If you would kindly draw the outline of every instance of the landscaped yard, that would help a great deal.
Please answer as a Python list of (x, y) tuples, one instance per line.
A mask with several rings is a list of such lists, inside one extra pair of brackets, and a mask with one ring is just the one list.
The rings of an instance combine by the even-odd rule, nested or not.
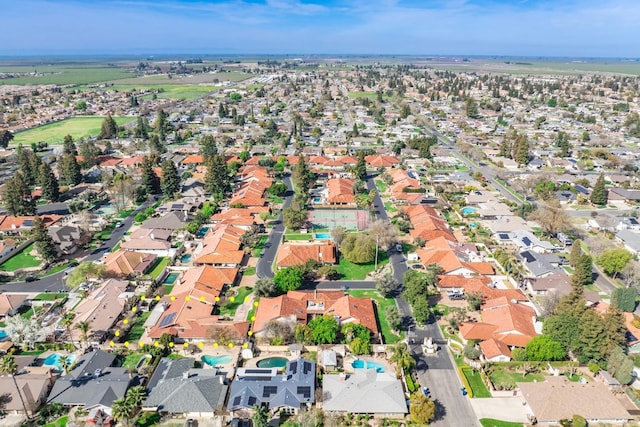
[(64, 416), (55, 420), (54, 422), (50, 423), (44, 425), (44, 427), (66, 427), (67, 425), (68, 420), (68, 416)]
[[(219, 307), (219, 313), (221, 316), (224, 315), (232, 317), (234, 316), (237, 309), (244, 301), (245, 297), (252, 293), (253, 289), (248, 287), (240, 287), (235, 289), (236, 294), (233, 296), (234, 300), (232, 302), (230, 297), (225, 304)], [(232, 291), (227, 295), (232, 295), (235, 293)]]
[[(375, 270), (375, 263), (373, 262), (365, 264), (355, 264), (347, 260), (343, 257), (340, 257), (340, 261), (338, 265), (335, 266), (337, 271), (342, 275), (341, 280), (364, 280), (368, 274)], [(378, 266), (386, 265), (389, 261), (388, 255), (386, 251), (379, 251), (378, 260)]]
[(29, 254), (34, 248), (35, 244), (31, 244), (22, 250), (18, 252), (13, 256), (2, 264), (0, 266), (0, 270), (5, 271), (15, 271), (19, 269), (24, 268), (38, 267), (42, 261)]
[(155, 267), (154, 265), (153, 269), (148, 273), (154, 280), (157, 280), (160, 275), (169, 264), (170, 260), (169, 258), (161, 257), (156, 261)]
[(136, 367), (138, 363), (143, 356), (145, 356), (145, 354), (138, 352), (134, 352), (136, 353), (131, 353), (125, 357), (122, 367), (125, 368)]
[(248, 267), (242, 272), (243, 276), (251, 276), (256, 274), (256, 267), (255, 267), (251, 266), (253, 267)]
[[(61, 121), (40, 126), (23, 131), (15, 133), (14, 138), (11, 143), (13, 145), (19, 145), (30, 146), (32, 143), (42, 141), (52, 144), (61, 144), (65, 136), (68, 134), (72, 136), (74, 140), (95, 136), (99, 134), (104, 117), (100, 116), (83, 116), (66, 119)], [(135, 117), (114, 117), (118, 125), (122, 125), (135, 120)]]
[(147, 311), (140, 314), (136, 320), (131, 327), (128, 334), (127, 333), (126, 341), (133, 342), (137, 342), (142, 336), (144, 332), (144, 328), (143, 326), (148, 317), (150, 316), (151, 312)]
[(466, 378), (471, 388), (473, 393), (473, 397), (478, 398), (487, 398), (491, 397), (491, 394), (487, 388), (482, 380), (481, 376), (479, 372), (470, 368), (462, 368), (462, 371)]
[(265, 236), (261, 236), (261, 238), (259, 242), (252, 251), (252, 256), (255, 257), (259, 257), (260, 254), (264, 247), (264, 246), (268, 239), (268, 235), (263, 235)]
[(525, 425), (522, 423), (504, 421), (488, 418), (482, 418), (484, 419), (480, 419), (480, 424), (481, 422), (482, 427), (522, 427)]
[(385, 209), (387, 213), (392, 213), (397, 212), (398, 209), (397, 209), (393, 203), (389, 201), (384, 203)]
[(539, 382), (544, 381), (544, 375), (540, 373), (527, 373), (524, 377), (522, 372), (518, 372), (508, 369), (494, 369), (489, 370), (488, 374), (496, 389), (514, 389), (516, 386), (516, 382), (532, 382), (536, 381)]
[(377, 316), (383, 337), (386, 344), (392, 344), (399, 341), (404, 337), (394, 334), (386, 318), (385, 313), (388, 306), (395, 306), (395, 301), (391, 298), (383, 298), (376, 290), (349, 290), (348, 293), (353, 296), (362, 298), (366, 297), (374, 299), (377, 303)]
[(34, 299), (34, 300), (45, 301), (53, 301), (57, 299), (66, 297), (69, 294), (65, 293), (44, 293), (37, 295)]
[(297, 240), (312, 240), (313, 236), (313, 234), (293, 233), (286, 233), (285, 235), (285, 239), (286, 241)]
[(35, 315), (43, 310), (43, 306), (33, 306), (23, 313), (20, 315), (24, 318), (29, 319)]
[(380, 192), (384, 192), (386, 191), (388, 187), (387, 185), (384, 181), (380, 180), (375, 180), (375, 182), (376, 186), (379, 191)]

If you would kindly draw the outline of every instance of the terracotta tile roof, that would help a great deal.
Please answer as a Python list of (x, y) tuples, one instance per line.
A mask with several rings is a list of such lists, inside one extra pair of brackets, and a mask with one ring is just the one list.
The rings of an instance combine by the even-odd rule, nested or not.
[(439, 237), (428, 242), (424, 248), (416, 250), (417, 254), (424, 266), (432, 264), (439, 264), (443, 269), (445, 274), (453, 273), (460, 269), (464, 268), (478, 274), (490, 275), (494, 273), (493, 267), (490, 263), (482, 262), (467, 262), (461, 258), (449, 241), (444, 237)]
[(533, 337), (538, 335), (534, 327), (534, 320), (536, 316), (534, 309), (527, 305), (521, 303), (513, 302), (503, 296), (495, 299), (485, 301), (481, 308), (481, 314), (484, 322), (498, 326), (498, 328), (495, 332), (494, 337), (509, 345), (525, 346)]
[(218, 224), (214, 229), (209, 231), (203, 240), (201, 249), (195, 251), (196, 258), (194, 262), (204, 264), (240, 264), (244, 256), (244, 252), (240, 250), (241, 244), (241, 236), (247, 231), (243, 229), (232, 225), (224, 224)]
[(296, 165), (299, 161), (299, 156), (286, 156), (286, 158), (289, 164), (292, 165)]
[(511, 359), (512, 355), (508, 345), (492, 338), (487, 340), (480, 342), (480, 348), (483, 354), (486, 359), (490, 359), (503, 355)]
[(127, 166), (138, 166), (142, 164), (144, 160), (144, 156), (143, 155), (139, 155), (133, 157), (121, 159), (120, 165)]
[(310, 315), (331, 314), (339, 317), (341, 322), (354, 322), (363, 324), (376, 335), (378, 331), (373, 304), (371, 298), (357, 298), (347, 295), (342, 291), (291, 291), (286, 294), (273, 298), (262, 298), (256, 312), (256, 319), (253, 327), (256, 332), (262, 331), (272, 319), (293, 319), (297, 322), (306, 324)]
[(466, 340), (482, 340), (491, 339), (494, 333), (498, 328), (498, 326), (484, 322), (467, 322), (460, 324), (459, 329), (462, 337)]
[(356, 164), (358, 159), (356, 157), (352, 156), (343, 156), (338, 158), (339, 161), (346, 165), (354, 165)]
[[(0, 216), (1, 223), (0, 224), (0, 231), (18, 231), (21, 229), (29, 229), (32, 227), (29, 225), (24, 225), (25, 221), (32, 221), (37, 217), (33, 216)], [(45, 226), (49, 227), (64, 217), (57, 215), (41, 215), (40, 218), (43, 222)]]
[(470, 287), (477, 283), (478, 284), (484, 286), (488, 285), (492, 282), (490, 278), (483, 276), (478, 276), (468, 277), (457, 275), (439, 275), (438, 286), (440, 288), (465, 288)]
[(235, 225), (236, 226), (243, 226), (247, 227), (255, 224), (256, 209), (240, 208), (229, 208), (222, 212), (215, 214), (211, 217), (211, 221), (215, 223)]
[(365, 157), (365, 161), (370, 165), (376, 167), (390, 167), (399, 163), (398, 159), (396, 157), (384, 155), (370, 155)]
[(127, 276), (136, 273), (143, 274), (153, 263), (157, 257), (155, 254), (151, 254), (128, 251), (121, 248), (115, 252), (108, 254), (105, 260), (106, 271), (114, 273), (123, 276)]
[(350, 203), (354, 203), (354, 192), (353, 188), (354, 184), (353, 180), (342, 178), (335, 178), (327, 181), (328, 195), (327, 202), (333, 204), (340, 203), (338, 204)]
[(193, 154), (185, 157), (181, 162), (181, 164), (185, 165), (194, 164), (200, 165), (204, 163), (204, 156), (202, 155), (197, 154)]
[(326, 167), (344, 167), (345, 165), (341, 160), (337, 159), (329, 159), (323, 163), (323, 166)]
[(333, 264), (337, 263), (335, 245), (331, 242), (323, 242), (321, 243), (306, 244), (302, 243), (287, 243), (280, 245), (277, 257), (277, 265), (279, 268), (299, 265), (303, 265), (307, 260), (312, 259), (319, 262)]
[(99, 166), (102, 167), (113, 167), (119, 165), (122, 161), (124, 159), (108, 156), (104, 156), (104, 158), (100, 160)]

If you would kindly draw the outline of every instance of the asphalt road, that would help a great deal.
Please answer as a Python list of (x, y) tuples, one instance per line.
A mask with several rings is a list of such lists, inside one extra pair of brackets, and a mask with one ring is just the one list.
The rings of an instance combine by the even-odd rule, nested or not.
[[(258, 261), (256, 269), (256, 273), (259, 278), (271, 278), (274, 276), (273, 265), (275, 258), (285, 230), (282, 211), (280, 211), (273, 228), (270, 234), (263, 250), (262, 255)], [(287, 185), (288, 189), (283, 202), (283, 209), (290, 205), (294, 195), (290, 174), (283, 177), (283, 182)]]
[[(66, 289), (64, 285), (66, 274), (62, 271), (55, 274), (47, 276), (32, 282), (20, 282), (0, 283), (0, 293), (10, 292), (31, 293), (54, 292)], [(142, 204), (130, 215), (126, 219), (122, 220), (123, 226), (115, 228), (109, 238), (97, 249), (83, 259), (79, 259), (76, 261), (93, 261), (101, 258), (107, 250), (111, 249), (119, 242), (121, 237), (127, 232), (132, 225), (136, 214), (144, 210), (152, 204), (152, 200)]]

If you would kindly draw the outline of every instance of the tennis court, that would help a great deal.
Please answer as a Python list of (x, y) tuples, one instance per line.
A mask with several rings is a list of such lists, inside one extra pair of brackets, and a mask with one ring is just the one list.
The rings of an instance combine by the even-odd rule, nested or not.
[(366, 210), (346, 209), (314, 209), (309, 211), (309, 220), (312, 224), (314, 229), (332, 229), (341, 226), (351, 230), (362, 230), (367, 228), (369, 221), (369, 214)]

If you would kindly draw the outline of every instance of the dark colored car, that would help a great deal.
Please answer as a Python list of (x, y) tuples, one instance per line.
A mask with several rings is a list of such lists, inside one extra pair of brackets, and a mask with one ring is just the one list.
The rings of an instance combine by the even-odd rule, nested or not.
[(33, 276), (29, 276), (25, 278), (25, 282), (33, 282), (39, 280), (35, 277)]

